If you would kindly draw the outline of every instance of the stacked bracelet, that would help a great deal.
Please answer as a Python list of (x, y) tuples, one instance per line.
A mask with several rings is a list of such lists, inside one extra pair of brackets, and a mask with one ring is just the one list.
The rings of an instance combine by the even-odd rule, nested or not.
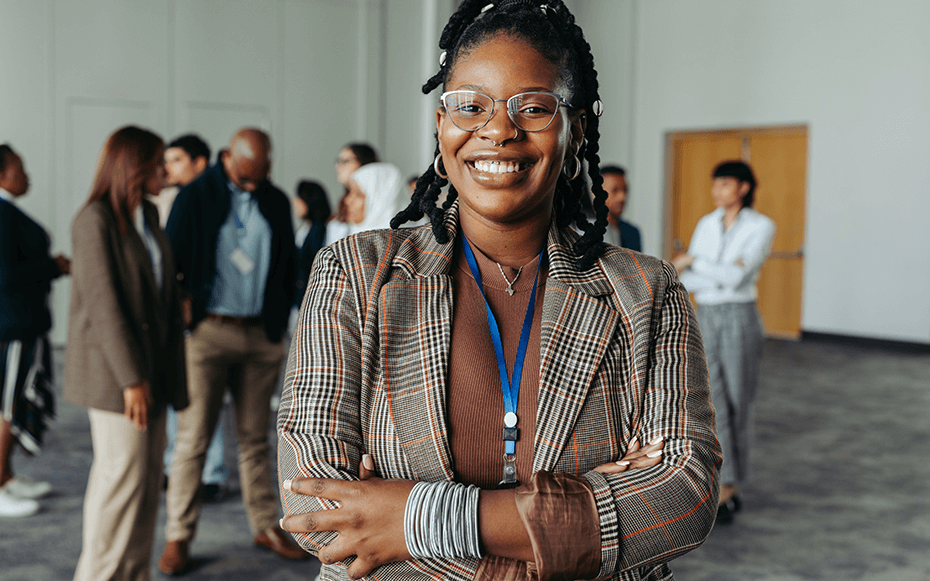
[(407, 499), (404, 517), (404, 528), (405, 540), (408, 551), (413, 558), (481, 558), (478, 524), (478, 511), (479, 489), (473, 485), (467, 486), (450, 482), (425, 483), (417, 482)]

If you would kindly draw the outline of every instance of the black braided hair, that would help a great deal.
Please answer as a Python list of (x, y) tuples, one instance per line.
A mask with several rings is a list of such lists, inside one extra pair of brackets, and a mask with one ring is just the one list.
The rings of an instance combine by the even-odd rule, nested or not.
[[(568, 180), (562, 173), (557, 181), (554, 208), (557, 224), (564, 228), (575, 222), (584, 233), (573, 247), (580, 268), (585, 269), (591, 266), (603, 250), (603, 237), (607, 227), (606, 195), (599, 169), (599, 121), (593, 104), (599, 100), (597, 74), (590, 48), (573, 16), (561, 0), (499, 0), (486, 10), (490, 0), (464, 0), (443, 30), (438, 46), (447, 53), (439, 71), (422, 86), (423, 93), (428, 94), (451, 78), (453, 69), (460, 58), (490, 39), (505, 34), (524, 40), (561, 71), (571, 96), (569, 100), (575, 107), (585, 109), (587, 122), (579, 155), (590, 177), (594, 196), (595, 222), (589, 223), (581, 201), (587, 194), (583, 179)], [(449, 208), (458, 195), (451, 184), (442, 210), (436, 206), (439, 193), (448, 182), (431, 167), (418, 179), (410, 204), (391, 220), (391, 227), (396, 228), (406, 222), (429, 216), (433, 232), (438, 242), (447, 244), (450, 235), (443, 227), (444, 210)], [(439, 151), (437, 135), (436, 156)], [(444, 172), (440, 158), (440, 171)]]

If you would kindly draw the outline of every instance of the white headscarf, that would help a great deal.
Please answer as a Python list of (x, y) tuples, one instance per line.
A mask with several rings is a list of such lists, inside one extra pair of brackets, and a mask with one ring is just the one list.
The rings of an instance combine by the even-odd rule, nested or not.
[(389, 228), (390, 221), (397, 212), (398, 200), (406, 185), (398, 168), (392, 164), (381, 162), (364, 165), (354, 172), (351, 177), (365, 195), (364, 217), (361, 223), (350, 226), (352, 233), (368, 230)]

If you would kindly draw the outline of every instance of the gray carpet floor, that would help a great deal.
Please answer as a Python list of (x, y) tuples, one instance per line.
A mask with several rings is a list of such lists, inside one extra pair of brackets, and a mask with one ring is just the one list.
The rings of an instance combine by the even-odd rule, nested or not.
[[(750, 483), (742, 493), (743, 509), (732, 524), (715, 527), (704, 546), (672, 562), (678, 581), (766, 581), (811, 580), (930, 581), (930, 355), (814, 341), (793, 342), (771, 341), (767, 344), (756, 418), (756, 435)], [(34, 518), (0, 520), (0, 581), (54, 581), (70, 579), (80, 551), (83, 495), (92, 455), (86, 411), (59, 400), (59, 412), (43, 454), (35, 459), (18, 453), (13, 460), (18, 473), (52, 482), (56, 491)], [(231, 469), (230, 496), (223, 502), (205, 505), (192, 553), (194, 568), (184, 579), (233, 581), (259, 579), (273, 581), (312, 580), (319, 567), (317, 561), (286, 562), (252, 545), (239, 491), (232, 422), (226, 421), (227, 463)], [(154, 563), (163, 546), (164, 506), (161, 507), (153, 561), (153, 579), (168, 579), (155, 570)], [(62, 353), (55, 353), (59, 366)]]

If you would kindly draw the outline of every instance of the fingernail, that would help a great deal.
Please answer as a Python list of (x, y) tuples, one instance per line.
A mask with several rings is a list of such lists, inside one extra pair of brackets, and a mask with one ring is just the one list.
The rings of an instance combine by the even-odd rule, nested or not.
[(654, 441), (649, 442), (649, 445), (653, 445), (661, 442), (665, 439), (664, 438), (660, 436), (653, 440)]
[(292, 479), (288, 479), (283, 482), (283, 486), (285, 490), (293, 492), (292, 487)]
[(280, 527), (283, 531), (284, 530), (283, 517), (279, 520), (279, 529)]
[(374, 469), (374, 463), (372, 458), (370, 454), (364, 454), (362, 458), (362, 462), (366, 469), (373, 471)]
[(620, 466), (627, 466), (631, 463), (628, 461), (617, 461), (616, 464)]
[(662, 451), (658, 450), (647, 454), (646, 456), (649, 458), (654, 458), (658, 457), (662, 455)]

